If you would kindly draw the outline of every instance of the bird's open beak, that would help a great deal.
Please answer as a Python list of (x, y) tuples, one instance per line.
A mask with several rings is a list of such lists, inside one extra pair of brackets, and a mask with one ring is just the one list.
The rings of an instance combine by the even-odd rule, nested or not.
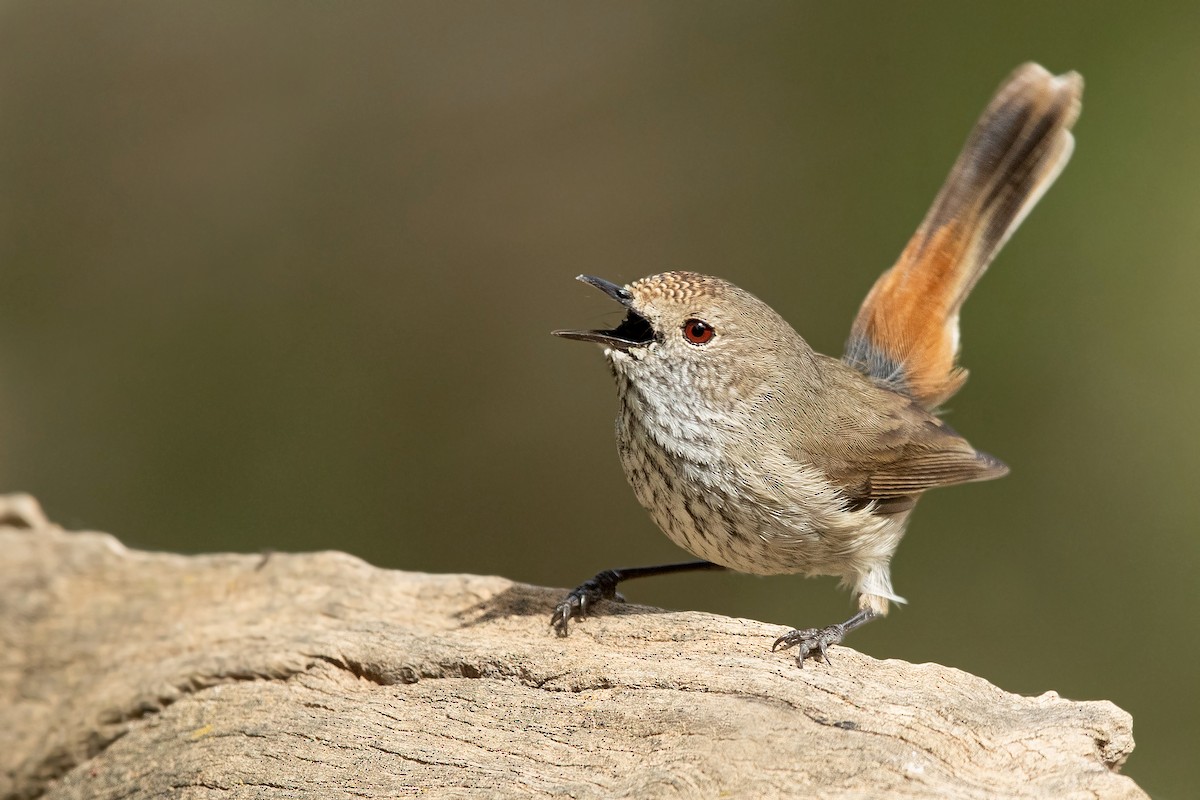
[(610, 330), (552, 330), (553, 335), (565, 338), (596, 343), (619, 350), (626, 350), (634, 346), (647, 344), (654, 340), (654, 331), (648, 321), (635, 312), (632, 308), (633, 295), (628, 289), (596, 276), (579, 275), (576, 279), (596, 287), (629, 309), (627, 316), (617, 328)]

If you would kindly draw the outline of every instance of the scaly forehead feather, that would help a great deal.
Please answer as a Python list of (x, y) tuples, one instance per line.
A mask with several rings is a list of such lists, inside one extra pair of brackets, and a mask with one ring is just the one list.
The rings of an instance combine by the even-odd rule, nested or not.
[(657, 301), (682, 302), (717, 298), (727, 293), (733, 287), (726, 280), (687, 271), (671, 271), (642, 278), (630, 284), (629, 289), (640, 302), (653, 304)]

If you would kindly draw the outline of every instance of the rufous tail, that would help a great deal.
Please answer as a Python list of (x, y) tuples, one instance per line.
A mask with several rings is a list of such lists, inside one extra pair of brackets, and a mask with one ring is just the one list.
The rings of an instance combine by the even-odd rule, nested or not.
[(1075, 71), (1056, 77), (1037, 64), (1028, 63), (1018, 68), (1001, 86), (978, 121), (929, 212), (896, 263), (875, 282), (854, 322), (843, 360), (932, 410), (954, 394), (965, 383), (967, 372), (955, 365), (959, 341), (958, 317), (963, 302), (1003, 244), (1062, 171), (1075, 145), (1070, 130), (1079, 115), (1083, 81)]

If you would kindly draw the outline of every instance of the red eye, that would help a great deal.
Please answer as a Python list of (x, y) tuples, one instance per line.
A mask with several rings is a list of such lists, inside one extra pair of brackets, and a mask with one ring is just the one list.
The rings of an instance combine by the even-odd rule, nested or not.
[(714, 328), (707, 323), (701, 320), (692, 318), (686, 321), (683, 326), (683, 333), (685, 338), (691, 343), (695, 345), (703, 345), (711, 341), (715, 334)]

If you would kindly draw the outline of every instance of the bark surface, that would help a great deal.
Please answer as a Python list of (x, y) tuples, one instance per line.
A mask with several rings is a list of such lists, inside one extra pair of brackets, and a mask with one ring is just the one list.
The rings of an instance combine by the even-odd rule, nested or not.
[(557, 639), (546, 622), (562, 592), (491, 577), (419, 574), (378, 569), (343, 553), (185, 556), (129, 550), (108, 534), (67, 532), (46, 521), (32, 497), (0, 498), (0, 798), (311, 798), (496, 797), (1144, 798), (1144, 792), (1117, 771), (1133, 748), (1130, 717), (1111, 703), (1011, 695), (970, 674), (937, 665), (875, 660), (839, 646), (836, 667), (797, 670), (791, 658), (766, 651), (780, 626), (697, 613), (668, 613), (637, 606), (614, 606)]

